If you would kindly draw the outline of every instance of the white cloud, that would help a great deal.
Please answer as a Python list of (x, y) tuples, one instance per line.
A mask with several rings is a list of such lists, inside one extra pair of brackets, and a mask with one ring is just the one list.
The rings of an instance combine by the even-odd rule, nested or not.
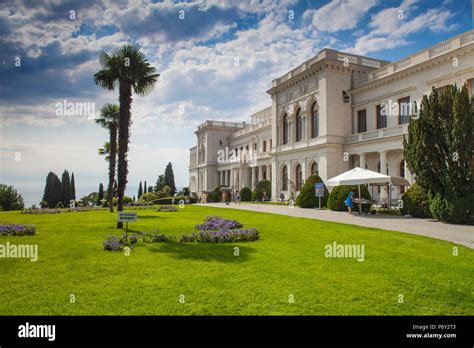
[(312, 19), (312, 24), (314, 28), (321, 31), (334, 32), (342, 30), (355, 29), (357, 25), (362, 17), (367, 14), (369, 10), (377, 4), (377, 0), (352, 0), (348, 1), (344, 0), (339, 0), (337, 1), (333, 1), (316, 10), (308, 10), (304, 16)]

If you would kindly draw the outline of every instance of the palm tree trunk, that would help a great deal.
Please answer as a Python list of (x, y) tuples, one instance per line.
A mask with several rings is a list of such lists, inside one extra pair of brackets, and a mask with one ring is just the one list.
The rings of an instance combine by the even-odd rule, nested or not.
[[(118, 153), (118, 187), (117, 191), (118, 199), (118, 211), (123, 211), (123, 198), (127, 182), (128, 168), (127, 157), (129, 137), (129, 131), (131, 115), (130, 111), (132, 99), (131, 83), (125, 81), (120, 81), (119, 99), (120, 105), (119, 131), (118, 140), (119, 144)], [(124, 227), (122, 222), (118, 222), (116, 227), (120, 229)]]
[(109, 145), (110, 143), (109, 164), (109, 175), (108, 192), (108, 196), (109, 208), (110, 212), (114, 212), (113, 203), (113, 186), (115, 179), (116, 162), (117, 134), (117, 123), (112, 123), (109, 130), (110, 132), (110, 138)]

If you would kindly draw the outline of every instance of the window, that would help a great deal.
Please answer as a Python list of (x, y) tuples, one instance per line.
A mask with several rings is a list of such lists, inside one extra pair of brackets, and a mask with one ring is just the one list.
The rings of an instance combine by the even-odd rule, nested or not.
[(474, 98), (474, 78), (470, 79), (468, 79), (466, 83), (467, 84), (467, 88), (468, 94), (470, 98)]
[(286, 113), (283, 118), (283, 144), (287, 144), (288, 142), (288, 126), (289, 128), (288, 121), (288, 117)]
[(266, 149), (266, 142), (264, 139), (263, 144), (263, 152), (264, 152), (268, 151)]
[(318, 175), (318, 165), (315, 161), (311, 166), (310, 173), (311, 171), (311, 175)]
[(311, 109), (311, 138), (316, 138), (319, 134), (319, 112), (316, 101), (312, 106)]
[(302, 140), (302, 124), (301, 109), (299, 108), (296, 115), (296, 140), (297, 142)]
[(299, 163), (296, 167), (296, 191), (300, 191), (301, 190), (303, 178), (302, 177), (302, 168), (300, 164)]
[(405, 97), (398, 100), (399, 114), (399, 124), (404, 124), (409, 123), (410, 115), (410, 111), (411, 107), (410, 102), (410, 97)]
[(387, 117), (386, 115), (382, 115), (382, 109), (381, 105), (377, 105), (376, 108), (376, 121), (377, 129), (386, 128), (387, 126)]
[[(405, 178), (406, 172), (406, 162), (407, 161), (403, 160), (400, 162), (399, 171), (399, 176), (403, 178)], [(405, 191), (405, 187), (404, 186), (400, 186), (400, 192), (402, 195)]]
[(282, 171), (282, 191), (287, 191), (288, 189), (288, 180), (287, 167), (285, 166), (283, 166)]
[(270, 139), (269, 142), (269, 151), (271, 151), (272, 145), (272, 139)]
[(254, 143), (254, 151), (257, 151), (257, 143)]
[(357, 131), (358, 133), (365, 132), (367, 131), (366, 114), (366, 109), (362, 109), (364, 110), (359, 110), (357, 113)]
[(448, 87), (448, 85), (444, 86), (442, 86), (434, 89), (434, 92), (438, 94), (438, 96), (439, 96), (445, 92), (445, 91)]

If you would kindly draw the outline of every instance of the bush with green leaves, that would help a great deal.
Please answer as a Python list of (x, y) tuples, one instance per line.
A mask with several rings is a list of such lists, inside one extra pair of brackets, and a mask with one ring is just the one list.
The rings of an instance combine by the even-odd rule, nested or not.
[(252, 192), (250, 188), (249, 187), (245, 187), (240, 190), (240, 195), (241, 201), (251, 201), (252, 199)]
[(321, 178), (317, 175), (312, 175), (307, 178), (305, 183), (302, 188), (296, 200), (295, 204), (302, 208), (312, 208), (319, 207), (319, 198), (315, 196), (315, 183), (323, 183), (324, 191), (324, 197), (321, 197), (321, 207), (325, 207), (329, 194), (329, 193)]
[(431, 217), (429, 195), (419, 184), (415, 183), (408, 188), (405, 192), (402, 197), (402, 206), (400, 209), (401, 215), (410, 215), (416, 217), (423, 218), (427, 218)]
[(174, 197), (168, 197), (159, 199), (154, 202), (156, 204), (162, 205), (167, 204), (175, 204), (179, 204), (180, 199), (181, 200), (186, 201), (187, 198), (191, 204), (197, 203), (197, 198), (192, 196), (184, 197), (186, 196), (176, 196)]
[(24, 204), (22, 196), (12, 187), (14, 186), (9, 186), (4, 184), (0, 184), (0, 204), (1, 210), (7, 211), (14, 210), (20, 210), (24, 209)]
[[(347, 211), (347, 207), (345, 202), (349, 193), (355, 188), (354, 198), (359, 198), (358, 185), (341, 185), (334, 187), (329, 195), (327, 202), (327, 207), (334, 211)], [(366, 185), (360, 185), (361, 195), (363, 199), (371, 199), (369, 191)], [(362, 210), (368, 211), (370, 207), (370, 204), (362, 204)], [(353, 211), (359, 212), (359, 204), (355, 203), (353, 205)]]
[(457, 224), (474, 224), (474, 192), (470, 192), (467, 196), (462, 197), (458, 197), (455, 199), (443, 197), (439, 194), (437, 194), (430, 199), (430, 211), (433, 217), (441, 221)]
[(264, 196), (264, 192), (266, 192), (266, 200), (270, 200), (271, 198), (271, 181), (267, 180), (262, 180), (258, 182), (257, 183), (253, 192), (252, 193), (252, 201), (262, 201), (262, 200)]

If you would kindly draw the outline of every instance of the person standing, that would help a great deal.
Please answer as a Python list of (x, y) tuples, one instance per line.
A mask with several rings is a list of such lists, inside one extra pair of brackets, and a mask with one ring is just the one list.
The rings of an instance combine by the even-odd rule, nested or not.
[(280, 203), (283, 204), (284, 204), (284, 202), (285, 196), (283, 192), (281, 192), (280, 197)]
[(236, 193), (236, 197), (235, 204), (240, 204), (240, 194), (238, 190)]
[(346, 198), (345, 203), (348, 208), (348, 213), (351, 214), (352, 214), (353, 204), (354, 195), (356, 191), (355, 189), (352, 189), (352, 191), (350, 191)]
[(263, 204), (266, 200), (266, 196), (267, 197), (266, 191), (263, 192), (262, 202)]

